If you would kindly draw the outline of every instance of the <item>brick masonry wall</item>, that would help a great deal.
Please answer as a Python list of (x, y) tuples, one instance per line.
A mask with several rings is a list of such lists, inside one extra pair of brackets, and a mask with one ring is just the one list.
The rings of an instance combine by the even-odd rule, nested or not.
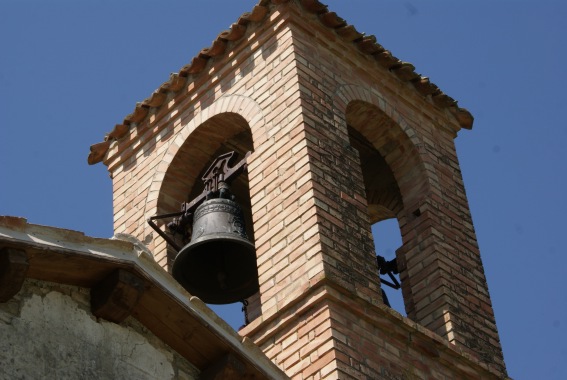
[[(480, 257), (453, 142), (454, 134), (451, 119), (437, 113), (434, 107), (413, 94), (407, 87), (403, 93), (393, 76), (380, 75), (381, 68), (367, 73), (363, 68), (375, 62), (364, 62), (369, 59), (325, 34), (325, 39), (317, 39), (311, 29), (298, 28), (295, 32), (302, 97), (305, 101), (306, 118), (312, 118), (318, 132), (322, 134), (314, 141), (321, 147), (337, 142), (339, 146), (347, 144), (343, 136), (342, 144), (337, 138), (340, 133), (331, 130), (345, 130), (344, 119), (340, 120), (341, 113), (348, 113), (348, 101), (361, 100), (373, 104), (398, 124), (396, 131), (365, 130), (372, 121), (356, 115), (346, 118), (373, 143), (391, 166), (402, 193), (405, 208), (399, 215), (404, 245), (398, 254), (403, 271), (404, 293), (409, 317), (445, 337), (450, 341), (472, 349), (482, 361), (505, 373), (501, 350)], [(351, 162), (349, 155), (334, 151), (335, 162), (329, 160), (316, 163), (327, 176), (338, 170), (334, 176), (344, 187), (353, 189), (355, 199), (358, 194), (352, 184), (356, 179), (356, 172), (348, 171), (350, 178), (341, 177), (338, 161)], [(326, 236), (334, 241), (334, 250), (346, 241), (342, 236), (331, 233)], [(365, 218), (359, 217), (352, 220), (360, 231), (364, 231)], [(358, 239), (361, 255), (365, 254), (366, 245)], [(343, 189), (335, 189), (335, 200), (340, 195), (343, 201)], [(334, 189), (324, 185), (327, 199)], [(375, 272), (374, 268), (366, 266), (370, 278)], [(334, 41), (334, 46), (324, 46), (325, 41)], [(348, 211), (343, 208), (340, 214), (348, 216)], [(339, 267), (337, 271), (344, 273), (349, 271)], [(364, 124), (354, 125), (360, 119)]]
[(246, 328), (246, 332), (252, 336), (268, 357), (294, 379), (425, 379), (432, 378), (455, 379), (500, 379), (500, 374), (477, 362), (468, 350), (459, 348), (436, 334), (418, 325), (384, 305), (372, 305), (360, 299), (356, 302), (351, 295), (321, 281), (318, 285), (308, 289), (308, 296), (281, 310), (276, 318), (261, 324), (254, 323)]
[[(450, 114), (439, 109), (323, 25), (312, 14), (302, 14), (299, 1), (281, 5), (269, 4), (271, 11), (262, 23), (248, 25), (246, 37), (231, 47), (231, 53), (210, 63), (205, 74), (189, 78), (187, 90), (170, 96), (167, 106), (153, 111), (146, 120), (134, 126), (130, 135), (114, 144), (105, 162), (113, 176), (114, 192), (115, 232), (131, 234), (148, 245), (161, 265), (168, 266), (167, 244), (148, 227), (145, 220), (152, 215), (176, 211), (198, 183), (198, 175), (222, 145), (242, 134), (250, 134), (254, 152), (248, 162), (248, 184), (259, 274), (260, 292), (249, 313), (256, 319), (240, 333), (251, 336), (279, 366), (296, 378), (339, 378), (378, 375), (386, 379), (406, 376), (403, 361), (421, 359), (406, 336), (377, 334), (381, 324), (369, 317), (365, 342), (369, 355), (363, 366), (354, 355), (359, 348), (355, 326), (362, 315), (348, 309), (383, 310), (360, 162), (348, 139), (347, 122), (365, 136), (377, 149), (395, 174), (403, 201), (403, 209), (396, 211), (404, 244), (397, 252), (408, 316), (453, 344), (453, 360), (463, 357), (473, 374), (482, 372), (505, 375), (500, 346), (453, 141), (459, 127)], [(402, 344), (404, 353), (384, 362), (384, 346)], [(440, 363), (447, 378), (463, 378), (463, 368), (451, 373), (450, 361)], [(420, 329), (402, 318), (404, 331)], [(365, 373), (369, 362), (383, 363)], [(387, 377), (388, 366), (400, 366)], [(323, 322), (307, 322), (319, 315)]]
[[(350, 206), (356, 202), (345, 205), (345, 199), (357, 200), (365, 207), (364, 193), (357, 192), (356, 183), (358, 174), (355, 170), (342, 168), (357, 162), (347, 151), (348, 141), (345, 137), (346, 119), (373, 143), (391, 167), (402, 193), (404, 209), (398, 214), (404, 245), (398, 252), (408, 316), (456, 344), (472, 349), (481, 361), (505, 374), (502, 354), (476, 239), (453, 141), (455, 135), (453, 121), (410, 89), (404, 87), (368, 58), (329, 35), (324, 36), (335, 44), (326, 46), (311, 30), (296, 28), (295, 32), (302, 97), (304, 101), (306, 119), (312, 119), (307, 129), (313, 125), (313, 141), (317, 151), (324, 150), (334, 158), (311, 161), (327, 176), (332, 176), (339, 186), (330, 186), (322, 179), (314, 179), (323, 183), (324, 198), (335, 198), (333, 204), (344, 218), (350, 214)], [(369, 226), (362, 208), (356, 217), (342, 222), (350, 237), (356, 237), (347, 258), (354, 258), (357, 248), (361, 258), (369, 258), (366, 244), (360, 237)], [(359, 100), (374, 104), (367, 109), (379, 108), (384, 117), (396, 122), (397, 126), (388, 125), (389, 130), (380, 131), (380, 123), (360, 115), (348, 115), (350, 102)], [(349, 262), (350, 269), (338, 264), (334, 273), (342, 273), (342, 277), (350, 277), (355, 267), (362, 268), (370, 279), (376, 270), (371, 265), (361, 266), (358, 259)], [(333, 242), (330, 248), (345, 258), (341, 248), (347, 240), (344, 235), (333, 233), (341, 227), (320, 232)], [(370, 72), (363, 69), (373, 64), (378, 69)], [(332, 151), (330, 145), (343, 148)], [(372, 131), (370, 126), (374, 121), (376, 125)], [(371, 295), (376, 288), (368, 288)], [(356, 287), (356, 281), (348, 281)]]

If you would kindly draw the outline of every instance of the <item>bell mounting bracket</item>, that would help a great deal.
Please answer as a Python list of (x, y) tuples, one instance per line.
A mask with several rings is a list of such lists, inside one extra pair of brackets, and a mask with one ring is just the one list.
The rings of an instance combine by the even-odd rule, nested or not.
[(398, 274), (399, 272), (396, 259), (395, 258), (391, 260), (386, 260), (383, 256), (377, 255), (376, 258), (379, 269), (380, 275), (388, 275), (392, 282), (382, 278), (380, 278), (381, 283), (386, 285), (396, 290), (401, 288), (400, 284), (393, 274)]
[(192, 221), (195, 209), (205, 200), (219, 197), (222, 198), (229, 198), (231, 197), (228, 185), (243, 172), (247, 170), (247, 160), (252, 152), (247, 152), (243, 159), (236, 163), (239, 154), (233, 151), (219, 156), (215, 159), (201, 178), (204, 184), (203, 192), (189, 202), (183, 202), (179, 212), (169, 213), (150, 217), (147, 221), (150, 226), (178, 252), (182, 249), (174, 239), (159, 228), (155, 222), (157, 220), (169, 218), (175, 218), (172, 222), (168, 223), (167, 227), (170, 232), (174, 234), (178, 233), (185, 234)]

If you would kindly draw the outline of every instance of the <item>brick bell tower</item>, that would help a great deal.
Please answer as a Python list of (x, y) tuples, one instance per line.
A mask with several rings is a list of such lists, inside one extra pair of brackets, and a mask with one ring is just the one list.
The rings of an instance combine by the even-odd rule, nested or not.
[[(108, 134), (104, 142), (92, 145), (88, 163), (104, 162), (113, 178), (115, 232), (132, 236), (145, 243), (166, 271), (176, 255), (145, 221), (154, 215), (177, 212), (181, 203), (191, 200), (202, 191), (201, 175), (211, 162), (222, 153), (237, 151), (242, 155), (251, 150), (246, 171), (231, 186), (244, 210), (248, 233), (256, 247), (259, 293), (250, 299), (249, 314), (251, 322), (239, 332), (252, 340), (293, 379), (417, 379), (434, 378), (461, 379), (506, 378), (506, 369), (454, 144), (458, 131), (472, 128), (473, 117), (439, 88), (377, 43), (374, 36), (364, 35), (317, 0), (260, 0), (250, 13), (246, 13), (161, 86)], [(407, 318), (383, 304), (370, 225), (390, 217), (399, 220), (403, 244), (396, 252)]]

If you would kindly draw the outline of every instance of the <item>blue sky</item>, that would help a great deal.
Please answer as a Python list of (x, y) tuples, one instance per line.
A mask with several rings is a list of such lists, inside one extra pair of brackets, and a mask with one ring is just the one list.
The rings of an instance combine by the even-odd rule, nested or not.
[[(460, 1), (326, 0), (326, 4), (361, 32), (372, 34), (397, 57), (414, 64), (417, 72), (426, 76), (476, 116), (473, 131), (462, 130), (456, 141), (464, 179), (485, 268), (509, 374), (513, 379), (567, 379), (567, 258), (564, 241), (567, 210), (566, 152), (567, 130), (565, 114), (567, 81), (563, 70), (567, 65), (567, 5), (561, 1)], [(29, 222), (82, 231), (91, 236), (112, 237), (111, 181), (104, 165), (87, 166), (89, 146), (102, 140), (104, 135), (132, 111), (136, 102), (143, 100), (202, 49), (246, 11), (251, 10), (256, 0), (177, 1), (173, 0), (70, 1), (0, 0), (0, 214), (26, 217)], [(392, 224), (376, 232), (380, 253), (391, 258), (399, 244), (399, 233)], [(231, 324), (240, 325), (242, 316), (234, 308), (220, 311)]]

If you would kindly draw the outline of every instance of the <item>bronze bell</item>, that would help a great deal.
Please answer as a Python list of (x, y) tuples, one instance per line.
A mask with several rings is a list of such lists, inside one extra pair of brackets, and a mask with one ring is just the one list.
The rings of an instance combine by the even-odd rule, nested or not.
[(202, 299), (205, 303), (214, 304), (226, 304), (241, 301), (251, 296), (258, 291), (258, 278), (256, 260), (255, 247), (247, 238), (242, 211), (238, 203), (233, 200), (224, 198), (213, 198), (205, 201), (197, 207), (194, 214), (191, 240), (178, 254), (173, 264), (172, 275), (186, 290)]

